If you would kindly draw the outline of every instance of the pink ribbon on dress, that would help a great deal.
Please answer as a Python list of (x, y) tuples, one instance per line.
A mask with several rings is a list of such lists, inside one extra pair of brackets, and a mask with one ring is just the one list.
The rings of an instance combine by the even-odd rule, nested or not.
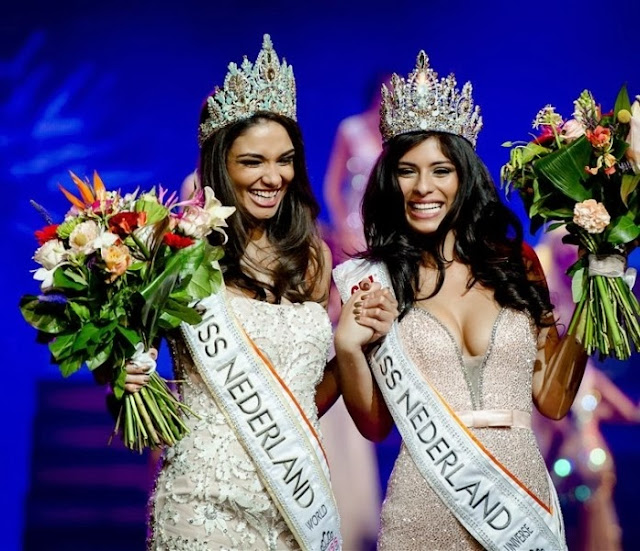
[(473, 428), (502, 427), (523, 428), (531, 429), (531, 417), (530, 413), (518, 410), (469, 410), (465, 411), (456, 412), (457, 417), (468, 427)]

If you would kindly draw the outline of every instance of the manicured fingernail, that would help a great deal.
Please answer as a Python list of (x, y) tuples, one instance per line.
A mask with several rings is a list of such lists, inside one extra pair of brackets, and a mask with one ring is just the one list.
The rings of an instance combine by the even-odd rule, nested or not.
[(358, 301), (354, 303), (354, 307), (357, 307), (355, 308), (362, 306), (362, 302), (360, 301)]

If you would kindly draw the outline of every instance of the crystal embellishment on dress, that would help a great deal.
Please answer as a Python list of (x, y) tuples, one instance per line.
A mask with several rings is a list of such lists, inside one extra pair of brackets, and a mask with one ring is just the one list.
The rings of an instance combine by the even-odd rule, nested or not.
[(457, 87), (456, 77), (452, 74), (439, 80), (437, 73), (429, 67), (429, 58), (423, 50), (419, 52), (415, 69), (406, 79), (396, 74), (392, 76), (389, 89), (383, 83), (380, 113), (380, 131), (385, 142), (397, 135), (413, 131), (440, 131), (462, 136), (475, 147), (478, 135), (482, 127), (482, 120), (479, 107), (473, 104), (471, 83), (467, 82), (460, 91)]
[(262, 47), (254, 65), (245, 56), (240, 67), (234, 62), (229, 64), (223, 87), (216, 87), (212, 95), (207, 98), (208, 118), (199, 126), (198, 141), (200, 147), (217, 130), (231, 123), (248, 118), (260, 111), (273, 112), (296, 120), (296, 87), (292, 68), (283, 57), (281, 64), (269, 35), (265, 33)]

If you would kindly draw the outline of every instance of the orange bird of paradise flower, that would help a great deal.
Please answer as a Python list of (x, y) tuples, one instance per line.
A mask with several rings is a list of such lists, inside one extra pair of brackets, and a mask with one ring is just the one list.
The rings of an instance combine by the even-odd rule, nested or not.
[(83, 210), (97, 202), (103, 202), (106, 198), (106, 189), (103, 182), (96, 171), (94, 171), (93, 178), (93, 186), (88, 179), (84, 182), (76, 175), (71, 171), (69, 171), (71, 178), (78, 188), (80, 192), (80, 199), (71, 193), (60, 184), (58, 186), (67, 199), (76, 207)]

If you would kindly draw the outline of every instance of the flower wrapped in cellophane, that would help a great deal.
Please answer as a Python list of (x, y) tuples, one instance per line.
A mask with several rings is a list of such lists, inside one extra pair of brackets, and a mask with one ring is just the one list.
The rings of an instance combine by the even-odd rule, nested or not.
[[(127, 194), (107, 190), (96, 172), (92, 182), (82, 180), (72, 173), (72, 178), (80, 192), (79, 198), (59, 186), (73, 205), (61, 223), (48, 225), (35, 233), (39, 244), (33, 258), (40, 266), (33, 275), (40, 283), (40, 294), (22, 296), (20, 306), (23, 316), (39, 333), (40, 341), (47, 342), (54, 362), (66, 378), (84, 365), (111, 384), (118, 411), (114, 432), (119, 432), (126, 447), (140, 451), (147, 447), (174, 444), (188, 432), (182, 417), (192, 413), (174, 395), (164, 379), (155, 370), (155, 362), (148, 351), (160, 333), (177, 327), (183, 322), (194, 325), (202, 320), (194, 305), (196, 301), (216, 292), (221, 284), (222, 276), (218, 263), (223, 254), (222, 246), (212, 244), (209, 235), (217, 231), (223, 244), (225, 220), (235, 209), (221, 205), (208, 187), (182, 203), (161, 188)], [(149, 383), (139, 392), (131, 394), (124, 389), (126, 361), (149, 366)], [(47, 218), (46, 210), (36, 205)]]
[(566, 272), (572, 276), (572, 292), (576, 307), (567, 331), (583, 344), (588, 354), (598, 353), (600, 357), (629, 358), (633, 348), (640, 349), (640, 307), (632, 291), (636, 271), (627, 267), (627, 255), (635, 248), (640, 232), (640, 199), (637, 187), (640, 180), (640, 95), (632, 105), (625, 86), (620, 91), (612, 111), (604, 113), (589, 91), (585, 90), (574, 103), (573, 117), (567, 121), (549, 105), (539, 111), (533, 126), (538, 132), (530, 142), (508, 142), (502, 145), (510, 148), (510, 160), (501, 168), (501, 179), (508, 191), (514, 190), (519, 193), (530, 217), (532, 234), (542, 227), (547, 231), (563, 226), (567, 232), (564, 242), (580, 246), (580, 258)]

